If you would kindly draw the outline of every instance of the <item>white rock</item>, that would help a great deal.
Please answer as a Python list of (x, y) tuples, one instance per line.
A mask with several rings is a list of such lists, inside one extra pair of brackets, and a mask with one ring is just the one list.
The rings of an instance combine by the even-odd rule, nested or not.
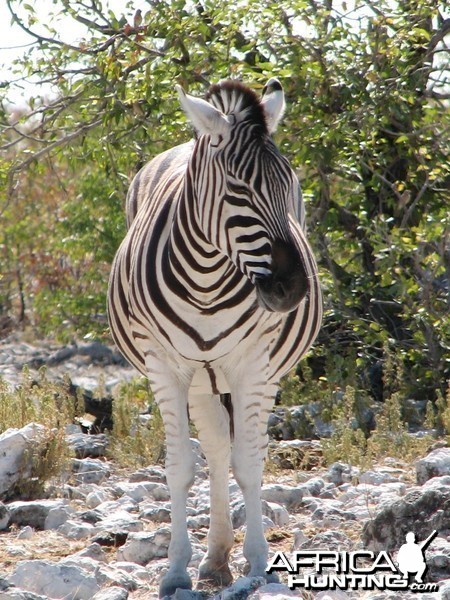
[[(188, 502), (189, 506), (195, 509), (194, 514), (203, 513), (209, 512), (210, 499), (209, 488), (209, 482), (203, 481), (201, 484), (192, 486), (192, 487), (189, 493)], [(230, 495), (230, 503), (233, 503), (234, 495)]]
[(76, 485), (65, 484), (62, 489), (65, 497), (71, 500), (80, 500), (85, 501), (86, 496), (90, 493), (95, 486), (91, 484), (85, 484), (87, 485), (82, 484)]
[(132, 574), (124, 570), (119, 569), (106, 563), (107, 564), (101, 564), (95, 573), (97, 581), (102, 588), (116, 585), (131, 591), (138, 589), (138, 583), (134, 578)]
[(130, 512), (138, 509), (140, 505), (133, 500), (127, 496), (123, 496), (117, 500), (106, 501), (98, 505), (96, 508), (97, 511), (105, 515), (105, 517), (110, 515), (114, 512), (120, 510)]
[(14, 572), (9, 578), (9, 582), (22, 589), (44, 595), (50, 599), (81, 600), (92, 600), (92, 598), (100, 589), (95, 577), (79, 567), (68, 565), (52, 563), (44, 560), (26, 560), (18, 563)]
[(60, 533), (69, 539), (76, 540), (80, 540), (85, 539), (93, 535), (96, 531), (95, 527), (92, 524), (73, 520), (68, 520), (58, 528), (58, 532)]
[(319, 477), (314, 477), (299, 486), (299, 487), (304, 489), (307, 494), (313, 496), (319, 496), (324, 489), (326, 485), (325, 481)]
[(141, 565), (145, 565), (150, 561), (156, 558), (163, 558), (167, 557), (168, 546), (170, 541), (170, 530), (167, 528), (161, 528), (153, 532), (134, 532), (130, 533), (125, 544), (117, 550), (117, 561), (122, 561), (133, 562)]
[[(365, 520), (370, 518), (373, 514), (373, 510), (366, 504), (362, 503), (360, 498), (358, 503), (354, 503), (346, 508), (351, 511), (357, 521), (361, 522)], [(392, 501), (392, 496), (391, 499)]]
[(285, 600), (286, 598), (299, 597), (298, 591), (294, 591), (289, 589), (286, 585), (278, 583), (269, 583), (258, 588), (255, 592), (248, 596), (248, 600)]
[[(278, 520), (280, 523), (286, 519), (286, 514), (288, 519), (290, 518), (285, 508), (275, 503), (272, 503), (273, 509), (268, 501), (262, 500), (263, 525), (265, 529), (273, 528)], [(236, 529), (242, 527), (246, 524), (246, 511), (244, 502), (241, 500), (233, 505), (231, 513), (231, 517), (233, 528)], [(199, 527), (208, 526), (209, 524), (209, 515), (201, 515), (190, 519), (192, 526), (198, 523)]]
[(126, 495), (131, 498), (136, 502), (143, 502), (141, 501), (152, 499), (156, 501), (168, 501), (170, 497), (168, 486), (164, 484), (156, 482), (121, 482), (114, 485), (113, 488), (117, 495)]
[(210, 519), (209, 515), (203, 514), (192, 517), (187, 518), (187, 525), (189, 529), (196, 530), (209, 527), (210, 523)]
[(22, 590), (14, 588), (10, 588), (4, 592), (0, 591), (0, 600), (48, 600), (48, 598), (39, 594), (35, 594), (35, 593)]
[(151, 576), (148, 570), (142, 566), (132, 562), (124, 561), (111, 561), (110, 566), (130, 574), (135, 581), (142, 583), (147, 583), (151, 581)]
[(140, 518), (149, 520), (154, 522), (163, 523), (170, 523), (171, 519), (170, 503), (153, 503), (145, 503), (144, 505), (140, 504)]
[(373, 501), (383, 500), (383, 502), (395, 500), (397, 498), (405, 495), (407, 488), (406, 484), (402, 482), (397, 481), (390, 483), (385, 483), (376, 485), (367, 483), (362, 483), (357, 485), (356, 488), (360, 494)]
[(431, 478), (450, 475), (450, 448), (439, 448), (429, 453), (425, 458), (416, 461), (416, 470), (417, 482), (421, 485)]
[(275, 528), (275, 524), (267, 515), (263, 515), (262, 520), (263, 529), (265, 532), (271, 529)]
[(423, 484), (422, 489), (431, 489), (435, 488), (437, 489), (441, 489), (444, 487), (450, 486), (450, 475), (446, 475), (448, 476), (434, 477), (432, 478), (427, 481)]
[(152, 497), (148, 488), (150, 482), (137, 482), (133, 483), (127, 482), (120, 482), (113, 485), (112, 488), (116, 496), (126, 496), (130, 498), (137, 503), (150, 499)]
[(92, 509), (97, 507), (103, 503), (109, 501), (113, 500), (113, 495), (107, 490), (103, 489), (99, 489), (89, 493), (86, 497), (86, 505)]
[(98, 457), (105, 456), (108, 444), (108, 437), (104, 434), (97, 434), (93, 435), (77, 432), (66, 436), (66, 440), (70, 448), (75, 454), (76, 458), (82, 459), (88, 457)]
[(300, 487), (295, 487), (278, 484), (272, 484), (262, 487), (261, 498), (267, 501), (285, 505), (290, 508), (300, 505), (305, 494), (305, 490)]
[(268, 508), (269, 508), (268, 515), (277, 527), (283, 527), (289, 523), (289, 514), (286, 508), (276, 503), (271, 502), (267, 502)]
[(10, 515), (9, 510), (1, 501), (0, 503), (0, 531), (5, 529), (8, 527), (10, 520)]
[(309, 541), (309, 539), (305, 534), (302, 529), (297, 528), (293, 530), (294, 536), (294, 538), (293, 549), (296, 550), (300, 549), (303, 545)]
[(69, 556), (74, 557), (89, 558), (96, 561), (101, 562), (107, 562), (108, 560), (107, 556), (100, 544), (94, 542), (85, 548), (74, 554)]
[(72, 566), (81, 568), (85, 571), (95, 576), (96, 580), (101, 588), (112, 585), (118, 585), (132, 591), (137, 588), (137, 584), (130, 573), (121, 570), (112, 566), (105, 562), (99, 562), (85, 556), (76, 555), (72, 555), (62, 559), (59, 564), (68, 566)]
[(65, 501), (61, 500), (43, 499), (44, 500), (24, 501), (18, 501), (8, 504), (8, 508), (11, 522), (19, 526), (29, 525), (34, 528), (39, 529), (45, 529), (46, 520), (51, 510), (55, 509), (59, 509), (65, 506)]
[(59, 527), (69, 519), (74, 513), (74, 509), (69, 506), (60, 506), (50, 509), (45, 519), (44, 525), (44, 529), (47, 530), (57, 529)]
[(10, 428), (0, 435), (0, 495), (2, 495), (13, 487), (19, 480), (28, 478), (31, 474), (32, 462), (32, 453), (30, 449), (38, 444), (43, 437), (46, 430), (44, 426), (35, 423), (31, 423), (20, 429)]
[(82, 557), (75, 555), (70, 555), (61, 559), (58, 564), (60, 566), (64, 565), (65, 567), (72, 566), (81, 569), (87, 573), (91, 574), (95, 576), (99, 585), (101, 585), (97, 578), (99, 567), (99, 562), (95, 561), (88, 557)]
[(347, 483), (351, 482), (353, 478), (357, 477), (359, 474), (359, 469), (355, 468), (348, 464), (340, 462), (336, 462), (331, 465), (328, 470), (327, 477), (331, 482), (338, 486), (342, 485), (343, 483)]
[(350, 598), (348, 594), (341, 590), (331, 590), (329, 591), (324, 591), (319, 593), (315, 598), (317, 600), (346, 600)]
[(29, 526), (25, 526), (19, 531), (17, 535), (17, 539), (31, 539), (36, 531), (31, 527)]
[(305, 497), (304, 502), (304, 507), (313, 513), (319, 509), (325, 511), (325, 509), (338, 511), (341, 512), (344, 510), (344, 504), (340, 500), (330, 499), (325, 499), (314, 497)]
[(441, 581), (440, 584), (440, 594), (441, 596), (440, 600), (450, 600), (450, 579), (446, 579), (448, 580)]
[(222, 591), (219, 596), (215, 596), (214, 600), (220, 598), (220, 600), (233, 600), (241, 595), (244, 597), (247, 597), (243, 594), (249, 594), (266, 583), (265, 579), (261, 577), (240, 577), (228, 588)]
[(347, 483), (340, 486), (339, 491), (345, 487), (345, 489), (342, 494), (338, 495), (338, 500), (343, 503), (351, 503), (354, 499), (359, 504), (361, 496), (361, 491), (351, 484)]
[(129, 482), (133, 482), (152, 481), (160, 483), (166, 483), (166, 477), (164, 469), (162, 467), (154, 466), (150, 466), (148, 467), (143, 467), (134, 472), (129, 478)]
[(175, 592), (170, 598), (170, 600), (203, 600), (204, 596), (202, 597), (199, 592), (194, 591), (186, 589), (177, 588)]
[(64, 429), (66, 436), (68, 436), (74, 434), (81, 434), (82, 432), (81, 426), (77, 424), (71, 423), (66, 425), (65, 425)]
[(134, 515), (125, 510), (118, 510), (98, 521), (95, 525), (95, 529), (98, 533), (100, 531), (115, 530), (119, 529), (123, 531), (138, 532), (142, 531), (144, 526), (138, 515)]
[(362, 473), (359, 478), (359, 482), (363, 484), (365, 483), (375, 485), (377, 486), (386, 483), (396, 482), (399, 480), (386, 472), (369, 470)]
[(72, 459), (72, 469), (75, 474), (76, 472), (75, 479), (78, 483), (95, 483), (97, 484), (102, 482), (110, 476), (110, 467), (99, 459), (89, 458), (84, 459)]
[(321, 527), (329, 529), (335, 528), (341, 526), (345, 521), (352, 520), (356, 520), (356, 517), (354, 513), (340, 510), (330, 506), (324, 506), (316, 509), (311, 516), (312, 521), (320, 523)]
[(128, 597), (128, 591), (122, 587), (113, 586), (100, 591), (91, 599), (94, 600), (126, 600)]

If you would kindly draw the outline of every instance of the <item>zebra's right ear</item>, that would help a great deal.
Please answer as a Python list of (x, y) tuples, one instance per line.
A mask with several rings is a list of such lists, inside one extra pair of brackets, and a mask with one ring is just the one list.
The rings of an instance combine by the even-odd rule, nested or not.
[(279, 80), (275, 78), (271, 78), (263, 88), (263, 97), (261, 101), (265, 111), (269, 133), (274, 133), (282, 116), (283, 116), (285, 108), (284, 92)]
[(205, 134), (215, 134), (222, 135), (228, 132), (231, 126), (227, 116), (203, 99), (194, 97), (187, 94), (180, 85), (175, 85), (176, 89), (178, 93), (181, 105), (184, 111), (200, 135)]

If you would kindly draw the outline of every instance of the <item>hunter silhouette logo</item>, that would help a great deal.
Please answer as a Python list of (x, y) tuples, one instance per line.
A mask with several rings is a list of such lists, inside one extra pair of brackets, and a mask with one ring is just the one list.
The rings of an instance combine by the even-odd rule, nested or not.
[[(439, 583), (422, 581), (427, 569), (425, 551), (437, 534), (435, 530), (423, 541), (417, 544), (415, 533), (411, 531), (406, 534), (406, 542), (400, 548), (395, 562), (388, 551), (374, 552), (370, 550), (341, 551), (325, 550), (308, 550), (294, 551), (289, 558), (285, 552), (277, 551), (269, 562), (267, 572), (279, 571), (288, 573), (288, 585), (291, 589), (300, 588), (308, 590), (350, 589), (355, 590), (390, 590), (418, 592), (439, 592)], [(414, 575), (414, 582), (409, 580)]]
[(436, 536), (438, 532), (435, 529), (422, 543), (416, 543), (416, 537), (413, 531), (408, 532), (406, 536), (406, 543), (400, 547), (397, 558), (398, 565), (405, 578), (408, 578), (410, 574), (415, 574), (415, 581), (418, 583), (423, 583), (423, 578), (427, 569), (427, 565), (425, 559), (425, 550)]

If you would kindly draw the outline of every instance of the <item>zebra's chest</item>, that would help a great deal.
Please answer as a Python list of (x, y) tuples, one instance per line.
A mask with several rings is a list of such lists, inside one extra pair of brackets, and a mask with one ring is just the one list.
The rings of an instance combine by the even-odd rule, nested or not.
[[(132, 313), (140, 327), (144, 329), (148, 339), (151, 339), (167, 353), (186, 361), (213, 362), (233, 352), (251, 339), (257, 338), (259, 331), (264, 329), (268, 314), (256, 307), (252, 294), (246, 295), (240, 303), (222, 301), (212, 305), (198, 302), (171, 289), (162, 290), (159, 282), (153, 281), (147, 292), (146, 311), (139, 314), (139, 310), (142, 306), (141, 300), (138, 307), (132, 302)], [(220, 372), (217, 377), (220, 381)]]
[(183, 245), (180, 241), (177, 247), (171, 246), (172, 211), (170, 205), (162, 209), (157, 219), (147, 229), (143, 226), (132, 234), (139, 240), (130, 252), (130, 271), (128, 297), (132, 325), (136, 338), (144, 336), (166, 352), (187, 360), (200, 361), (213, 361), (232, 352), (267, 322), (267, 313), (258, 307), (255, 288), (225, 256), (212, 253), (201, 255), (192, 249), (189, 253), (183, 252)]

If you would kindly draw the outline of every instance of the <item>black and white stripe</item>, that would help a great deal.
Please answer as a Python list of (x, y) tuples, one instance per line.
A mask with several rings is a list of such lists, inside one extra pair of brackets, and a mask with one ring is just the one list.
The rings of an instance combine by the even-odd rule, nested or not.
[[(257, 502), (263, 458), (267, 443), (266, 424), (279, 378), (296, 364), (313, 342), (320, 326), (322, 311), (316, 264), (304, 231), (304, 211), (298, 181), (287, 160), (278, 151), (271, 136), (284, 109), (284, 96), (278, 80), (269, 80), (262, 99), (241, 84), (227, 81), (211, 88), (206, 101), (191, 97), (179, 90), (181, 104), (197, 130), (196, 140), (162, 153), (142, 169), (131, 184), (127, 200), (128, 233), (118, 251), (112, 268), (108, 298), (108, 308), (112, 337), (127, 359), (149, 379), (166, 426), (168, 483), (171, 489), (173, 526), (169, 571), (161, 585), (161, 595), (191, 584), (185, 568), (190, 554), (183, 516), (183, 498), (191, 480), (192, 465), (185, 436), (187, 418), (182, 407), (189, 408), (209, 462), (212, 477), (217, 460), (231, 462), (248, 504)], [(232, 543), (229, 522), (223, 517), (224, 506), (212, 507), (226, 491), (222, 481), (221, 496), (212, 484), (210, 545), (200, 569), (200, 577), (224, 583), (230, 578), (226, 560)], [(260, 574), (268, 554), (257, 517), (250, 519), (244, 551), (249, 561), (251, 574)], [(225, 411), (217, 398), (231, 395), (232, 411)], [(235, 437), (230, 451), (229, 433), (231, 412)], [(218, 445), (216, 437), (229, 444), (227, 451)], [(226, 474), (222, 465), (217, 467), (223, 480)]]

